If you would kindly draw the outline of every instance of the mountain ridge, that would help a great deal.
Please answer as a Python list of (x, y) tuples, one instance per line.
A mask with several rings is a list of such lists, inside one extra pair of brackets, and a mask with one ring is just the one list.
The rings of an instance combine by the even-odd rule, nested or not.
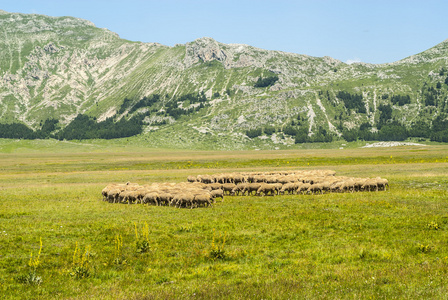
[[(351, 130), (369, 122), (371, 132), (377, 131), (382, 112), (378, 110), (382, 105), (391, 105), (392, 113), (388, 123), (397, 122), (408, 129), (417, 119), (432, 126), (430, 117), (445, 116), (447, 87), (436, 88), (437, 83), (444, 83), (448, 59), (448, 39), (423, 52), (392, 63), (382, 64), (355, 63), (350, 65), (330, 57), (317, 57), (301, 54), (262, 49), (242, 44), (223, 44), (209, 37), (199, 38), (191, 42), (170, 47), (157, 43), (145, 43), (124, 40), (109, 30), (95, 27), (90, 21), (71, 17), (48, 17), (43, 15), (7, 13), (3, 11), (0, 15), (0, 25), (5, 31), (0, 43), (0, 123), (21, 122), (37, 131), (45, 120), (56, 119), (60, 122), (55, 133), (62, 130), (80, 114), (91, 116), (99, 122), (111, 118), (128, 120), (151, 111), (144, 119), (142, 138), (148, 137), (164, 142), (174, 129), (200, 143), (194, 135), (203, 136), (203, 143), (213, 143), (213, 136), (225, 136), (228, 148), (240, 147), (239, 143), (250, 144), (254, 142), (270, 147), (293, 144), (292, 136), (284, 133), (284, 129), (292, 126), (297, 130), (307, 129), (307, 135), (311, 137), (325, 131), (339, 139), (345, 130)], [(276, 131), (275, 136), (247, 138), (246, 131), (273, 127)], [(198, 109), (201, 102), (204, 107), (177, 120), (166, 111)], [(146, 107), (134, 108), (143, 98), (160, 95), (158, 102)], [(436, 102), (424, 99), (424, 92), (431, 85), (438, 91)], [(340, 98), (341, 92), (361, 96), (359, 103), (352, 107), (349, 100)], [(184, 96), (203, 94), (207, 101), (194, 103), (194, 99), (178, 101)], [(410, 96), (404, 105), (395, 105), (392, 96)], [(256, 87), (257, 80), (278, 78), (266, 87)], [(154, 126), (154, 119), (167, 124)], [(299, 118), (302, 125), (291, 125)], [(184, 147), (190, 147), (192, 143), (184, 142)], [(123, 108), (125, 103), (130, 103), (129, 107)]]

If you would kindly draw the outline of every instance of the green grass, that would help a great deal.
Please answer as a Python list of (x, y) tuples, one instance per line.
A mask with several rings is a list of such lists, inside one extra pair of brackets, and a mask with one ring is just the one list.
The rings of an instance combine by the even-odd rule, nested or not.
[[(87, 145), (77, 144), (70, 149), (63, 142), (42, 146), (45, 141), (29, 143), (8, 143), (4, 139), (0, 144), (0, 293), (6, 299), (247, 299), (408, 298), (445, 299), (448, 268), (448, 184), (446, 146), (406, 147), (379, 149), (314, 150), (221, 152), (156, 150), (136, 147), (122, 148), (117, 145), (107, 148), (99, 142)], [(339, 175), (388, 178), (391, 189), (385, 192), (266, 197), (227, 197), (210, 208), (182, 209), (136, 205), (111, 204), (101, 201), (101, 190), (107, 183), (128, 181), (140, 183), (185, 181), (186, 175), (249, 170), (311, 169), (331, 168)], [(149, 251), (137, 253), (135, 229), (136, 224), (141, 242), (144, 225), (148, 224)], [(36, 260), (41, 240), (43, 245), (37, 268), (29, 267), (30, 253)], [(25, 283), (24, 278), (34, 273), (43, 280), (41, 284)], [(87, 248), (89, 261), (80, 262)], [(117, 237), (122, 240), (122, 247), (117, 250)]]

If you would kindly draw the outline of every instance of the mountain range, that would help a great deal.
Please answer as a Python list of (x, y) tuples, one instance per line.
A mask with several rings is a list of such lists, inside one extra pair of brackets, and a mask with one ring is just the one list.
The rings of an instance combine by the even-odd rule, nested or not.
[(0, 11), (0, 126), (0, 137), (20, 137), (21, 129), (41, 133), (27, 137), (69, 139), (124, 137), (154, 147), (212, 149), (286, 148), (302, 142), (326, 142), (337, 139), (353, 140), (362, 139), (398, 140), (410, 137), (448, 142), (448, 40), (418, 54), (388, 64), (344, 63), (330, 57), (315, 57), (299, 54), (265, 50), (242, 44), (224, 44), (207, 37), (171, 47), (155, 43), (145, 43), (125, 40), (109, 30), (96, 27), (89, 21), (72, 17), (56, 17)]

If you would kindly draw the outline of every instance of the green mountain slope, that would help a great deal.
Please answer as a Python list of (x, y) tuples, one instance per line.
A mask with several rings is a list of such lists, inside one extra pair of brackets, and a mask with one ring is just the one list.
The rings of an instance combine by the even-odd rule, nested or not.
[(37, 131), (50, 119), (59, 120), (58, 125), (47, 130), (59, 138), (67, 138), (63, 130), (80, 114), (86, 115), (99, 124), (107, 120), (115, 124), (121, 120), (123, 127), (132, 119), (143, 127), (135, 141), (146, 142), (153, 146), (204, 148), (208, 147), (232, 149), (238, 148), (287, 146), (302, 141), (323, 141), (325, 136), (350, 139), (350, 134), (369, 139), (368, 135), (385, 137), (388, 129), (396, 133), (400, 126), (409, 132), (420, 127), (425, 131), (440, 131), (446, 122), (448, 86), (448, 40), (426, 51), (390, 64), (375, 65), (361, 63), (348, 65), (329, 57), (318, 58), (304, 55), (259, 49), (247, 45), (223, 44), (209, 38), (202, 38), (186, 44), (170, 47), (154, 43), (133, 42), (121, 39), (113, 32), (95, 27), (91, 22), (70, 17), (53, 17), (0, 12), (0, 124), (22, 123)]

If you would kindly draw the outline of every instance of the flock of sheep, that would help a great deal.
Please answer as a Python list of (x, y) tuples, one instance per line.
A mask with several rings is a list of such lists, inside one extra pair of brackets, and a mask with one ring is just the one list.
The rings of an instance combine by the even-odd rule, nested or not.
[(342, 176), (336, 176), (334, 171), (328, 170), (314, 170), (310, 171), (293, 171), (225, 173), (210, 175), (188, 176), (187, 182), (175, 183), (156, 183), (141, 186), (135, 183), (117, 184), (110, 184), (102, 190), (103, 200), (115, 203), (126, 203), (131, 204), (136, 203), (156, 205), (163, 205), (188, 208), (192, 208), (211, 205), (218, 198), (224, 199), (224, 195), (246, 195), (271, 196), (283, 194), (311, 194), (333, 192), (375, 191), (386, 190), (389, 180), (380, 178), (358, 178)]
[(129, 182), (125, 184), (111, 184), (107, 186), (102, 190), (103, 200), (113, 203), (125, 203), (132, 204), (137, 203), (155, 205), (160, 205), (180, 207), (189, 207), (191, 208), (210, 205), (219, 197), (223, 198), (222, 191), (206, 189), (206, 185), (201, 183), (191, 183), (187, 182), (175, 183), (154, 183), (150, 185), (140, 185)]

